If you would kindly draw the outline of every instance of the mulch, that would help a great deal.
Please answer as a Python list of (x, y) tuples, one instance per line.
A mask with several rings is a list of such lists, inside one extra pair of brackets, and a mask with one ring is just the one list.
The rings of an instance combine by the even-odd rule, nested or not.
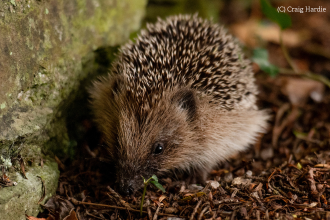
[[(272, 115), (267, 132), (259, 138), (257, 143), (248, 150), (230, 158), (210, 173), (207, 186), (193, 185), (186, 186), (185, 182), (174, 180), (169, 178), (160, 180), (167, 193), (163, 193), (152, 185), (148, 185), (142, 218), (139, 211), (142, 191), (137, 192), (134, 197), (126, 198), (122, 197), (113, 190), (113, 182), (115, 178), (111, 164), (106, 164), (96, 159), (95, 155), (99, 155), (100, 149), (90, 147), (87, 141), (83, 141), (79, 144), (80, 152), (76, 159), (68, 166), (61, 164), (61, 175), (56, 196), (49, 200), (44, 207), (46, 211), (40, 215), (48, 220), (55, 219), (79, 220), (98, 219), (226, 219), (330, 219), (330, 150), (330, 88), (321, 88), (317, 85), (307, 86), (301, 82), (301, 77), (281, 75), (273, 78), (264, 73), (254, 65), (258, 85), (260, 89), (258, 105), (263, 109), (269, 109)], [(289, 48), (289, 52), (294, 56), (294, 60), (302, 67), (329, 77), (329, 61), (324, 53), (308, 52), (305, 46)], [(291, 14), (294, 22), (299, 18), (301, 22), (292, 28), (296, 31), (300, 28), (310, 28), (312, 36), (307, 44), (329, 45), (330, 34), (327, 28), (323, 28), (308, 22), (307, 15), (297, 13)], [(267, 48), (270, 54), (271, 61), (280, 65), (287, 65), (279, 46), (275, 43), (269, 43)], [(314, 15), (313, 19), (329, 24), (329, 18), (323, 20)], [(300, 85), (293, 90), (289, 90), (290, 85)], [(323, 4), (327, 1), (316, 1)], [(303, 91), (297, 95), (295, 91)], [(84, 121), (88, 126), (90, 122)], [(315, 98), (315, 92), (319, 98)]]
[[(174, 181), (169, 178), (161, 181), (167, 192), (163, 193), (150, 185), (147, 192), (145, 212), (141, 218), (139, 211), (142, 191), (130, 198), (123, 198), (109, 186), (115, 177), (109, 166), (102, 163), (95, 159), (78, 159), (69, 167), (64, 168), (61, 174), (57, 195), (46, 203), (45, 208), (57, 219), (63, 219), (67, 216), (71, 219), (157, 219), (173, 217), (187, 219), (330, 219), (330, 213), (330, 154), (330, 92), (326, 92), (322, 101), (318, 104), (309, 99), (302, 106), (293, 106), (283, 94), (277, 82), (280, 78), (269, 78), (261, 74), (258, 78), (258, 83), (261, 89), (260, 96), (260, 105), (271, 110), (273, 118), (269, 123), (268, 132), (259, 138), (259, 142), (246, 152), (240, 154), (223, 163), (210, 174), (209, 183), (204, 187), (197, 185), (186, 186), (184, 182)], [(91, 151), (86, 144), (81, 151), (92, 156)]]

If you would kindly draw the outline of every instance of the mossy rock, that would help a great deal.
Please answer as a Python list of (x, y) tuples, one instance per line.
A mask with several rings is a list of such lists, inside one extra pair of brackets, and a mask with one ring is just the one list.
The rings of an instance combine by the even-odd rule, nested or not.
[[(41, 161), (46, 152), (52, 152), (59, 156), (73, 157), (76, 143), (75, 136), (70, 133), (72, 119), (79, 119), (79, 115), (87, 113), (86, 105), (78, 102), (87, 102), (87, 98), (85, 86), (100, 73), (106, 73), (117, 47), (128, 40), (131, 32), (138, 30), (145, 10), (146, 0), (72, 0), (68, 1), (60, 0), (34, 1), (28, 0), (2, 0), (0, 4), (0, 103), (0, 154), (2, 158), (0, 162), (0, 167), (10, 168), (10, 160), (20, 156), (25, 161)], [(2, 194), (6, 191), (17, 197), (24, 198), (24, 192), (36, 193), (33, 197), (40, 197), (40, 192), (32, 189), (40, 188), (40, 185), (35, 185), (24, 180), (20, 184), (32, 187), (24, 190), (19, 187), (4, 188), (0, 190), (0, 198), (5, 198)], [(45, 177), (45, 181), (57, 183), (58, 173), (57, 166), (51, 166), (49, 179)], [(15, 212), (11, 207), (15, 206), (14, 201), (5, 205), (5, 200), (1, 199), (0, 203), (5, 209), (0, 208), (0, 215), (2, 220), (4, 215), (1, 210)], [(39, 204), (33, 202), (25, 201), (28, 214), (35, 214)], [(35, 179), (38, 172), (43, 172), (43, 167), (32, 174), (33, 168), (27, 167), (27, 178)], [(55, 193), (56, 185), (48, 188), (49, 195)], [(8, 218), (9, 219), (21, 219), (14, 217)], [(21, 212), (16, 214), (23, 216)], [(20, 174), (15, 177), (19, 178)]]

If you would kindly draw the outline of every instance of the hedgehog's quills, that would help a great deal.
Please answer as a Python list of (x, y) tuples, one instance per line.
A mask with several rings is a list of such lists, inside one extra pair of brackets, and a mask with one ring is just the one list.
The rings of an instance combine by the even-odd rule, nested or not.
[(253, 144), (259, 132), (263, 132), (266, 126), (267, 114), (263, 111), (258, 110), (255, 103), (257, 91), (253, 74), (249, 61), (244, 58), (237, 41), (222, 28), (196, 16), (173, 16), (164, 20), (160, 20), (155, 24), (147, 26), (147, 30), (142, 31), (135, 43), (129, 43), (122, 47), (117, 61), (114, 65), (109, 76), (101, 78), (95, 82), (90, 92), (92, 99), (91, 103), (99, 130), (103, 133), (109, 156), (112, 161), (116, 162), (117, 182), (121, 193), (126, 195), (134, 193), (142, 184), (142, 176), (147, 178), (154, 174), (159, 175), (176, 170), (187, 172), (202, 177), (202, 182), (207, 174), (215, 165), (236, 153), (245, 149), (249, 144)]

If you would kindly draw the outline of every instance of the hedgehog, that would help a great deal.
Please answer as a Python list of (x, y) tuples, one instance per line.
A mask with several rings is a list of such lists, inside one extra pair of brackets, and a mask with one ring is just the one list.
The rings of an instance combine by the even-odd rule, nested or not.
[(196, 15), (178, 15), (169, 17), (164, 20), (160, 19), (154, 24), (148, 24), (146, 30), (142, 30), (134, 42), (129, 42), (121, 48), (109, 74), (96, 80), (90, 90), (91, 104), (95, 122), (103, 137), (107, 158), (114, 162), (116, 171), (116, 186), (120, 193), (125, 196), (132, 195), (143, 185), (143, 178), (148, 178), (154, 174), (158, 176), (166, 176), (174, 172), (188, 173), (190, 179), (204, 183), (209, 172), (222, 161), (245, 149), (256, 141), (258, 134), (264, 132), (267, 125), (268, 113), (264, 110), (258, 110), (256, 103), (256, 96), (258, 92), (250, 61), (244, 57), (238, 41), (222, 27)]

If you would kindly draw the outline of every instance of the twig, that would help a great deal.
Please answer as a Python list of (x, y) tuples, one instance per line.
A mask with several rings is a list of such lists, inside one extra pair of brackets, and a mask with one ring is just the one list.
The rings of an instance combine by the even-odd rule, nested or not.
[(148, 198), (146, 201), (147, 206), (147, 210), (149, 219), (150, 220), (154, 219), (152, 218), (152, 214), (151, 210), (149, 206), (150, 206), (150, 201)]
[(190, 206), (185, 206), (187, 207), (183, 208), (179, 215), (179, 216), (183, 216), (184, 211), (189, 208), (193, 208)]
[(280, 34), (280, 45), (283, 53), (286, 59), (290, 66), (294, 71), (294, 72), (298, 73), (298, 71), (291, 58), (287, 51), (285, 45), (284, 47), (283, 38), (283, 32), (281, 29)]
[(282, 186), (283, 188), (287, 190), (295, 193), (301, 195), (305, 195), (305, 196), (309, 194), (304, 191), (301, 191), (290, 187), (284, 186)]
[(270, 182), (270, 184), (274, 190), (275, 190), (281, 194), (283, 196), (287, 198), (288, 198), (288, 195), (282, 190), (278, 187), (275, 186), (274, 182)]
[(279, 167), (280, 170), (284, 170), (282, 169), (288, 165), (288, 161), (284, 161)]
[(269, 220), (269, 213), (268, 208), (265, 213), (265, 217), (263, 217), (267, 220)]
[(260, 220), (260, 210), (256, 210), (256, 216), (257, 220)]
[(27, 179), (28, 179), (25, 172), (25, 166), (23, 158), (20, 158), (19, 160), (22, 173), (24, 178)]
[(156, 210), (154, 215), (153, 220), (157, 220), (158, 214), (161, 207), (160, 205), (159, 205)]
[(327, 187), (326, 188), (326, 184), (325, 183), (320, 191), (319, 191), (318, 195), (318, 199), (319, 205), (321, 202), (321, 198), (323, 194), (324, 196), (324, 193)]
[(206, 186), (205, 185), (204, 190), (203, 188), (201, 192), (204, 192), (206, 195), (207, 191), (211, 185), (211, 182), (208, 182)]
[(55, 160), (59, 167), (60, 168), (63, 170), (67, 169), (65, 167), (65, 166), (60, 160), (57, 156), (55, 156)]
[(210, 219), (215, 220), (216, 218), (217, 214), (216, 210), (213, 210), (209, 207), (210, 214), (212, 214), (212, 218)]
[(226, 199), (221, 199), (223, 200), (219, 201), (218, 205), (219, 203), (220, 205), (225, 203), (226, 204), (231, 203), (232, 205), (232, 203), (236, 204), (236, 203), (240, 204), (239, 200), (238, 199), (228, 198), (224, 198)]
[[(76, 211), (77, 217), (78, 219), (82, 219), (81, 214), (80, 216), (80, 211), (81, 207), (77, 207)], [(87, 210), (86, 211), (87, 213)]]
[(232, 215), (233, 211), (229, 211), (220, 210), (216, 211), (220, 214), (228, 215)]
[(118, 205), (119, 202), (119, 204), (128, 208), (131, 208), (128, 203), (125, 202), (120, 195), (113, 190), (110, 186), (107, 186), (107, 188), (110, 192), (110, 195), (108, 194), (110, 196), (115, 200)]
[[(292, 110), (286, 118), (281, 123), (280, 121), (280, 117), (277, 117), (276, 115), (276, 120), (275, 125), (273, 129), (272, 139), (272, 143), (274, 147), (277, 147), (278, 143), (278, 139), (279, 139), (284, 129), (288, 127), (286, 126), (292, 126), (293, 122), (299, 117), (301, 113), (300, 113), (299, 109), (294, 106), (293, 106)], [(279, 114), (280, 110), (286, 111), (289, 106), (289, 105), (284, 104), (280, 109), (278, 112)]]
[(202, 201), (203, 200), (199, 200), (193, 211), (192, 216), (191, 214), (190, 220), (193, 220), (194, 219), (194, 215), (196, 214), (199, 207)]
[(330, 81), (325, 77), (321, 75), (316, 74), (311, 72), (305, 72), (304, 75), (305, 76), (308, 78), (318, 81), (319, 81), (323, 83), (329, 87), (330, 89)]
[(209, 205), (205, 207), (201, 212), (198, 218), (198, 220), (201, 220), (204, 214), (210, 207)]
[(41, 198), (39, 199), (38, 203), (39, 205), (41, 201), (42, 202), (44, 200), (46, 193), (45, 192), (46, 190), (44, 181), (40, 176), (36, 176), (39, 178), (40, 178), (40, 179), (42, 183), (42, 192), (43, 190)]
[[(127, 210), (135, 212), (140, 212), (140, 210), (136, 210), (131, 208), (125, 207), (115, 206), (111, 205), (101, 204), (86, 202), (82, 202), (77, 200), (73, 198), (68, 199), (75, 205), (88, 205), (104, 207), (119, 209), (123, 210)], [(168, 214), (166, 213), (161, 213), (157, 215), (164, 216), (179, 217), (176, 215)], [(145, 211), (143, 211), (143, 213), (148, 213)]]
[(103, 220), (102, 219), (102, 218), (96, 216), (90, 213), (86, 210), (86, 214), (90, 216), (95, 218)]
[(244, 175), (245, 180), (246, 179), (250, 179), (255, 180), (261, 182), (265, 182), (268, 180), (263, 177), (251, 176)]
[(232, 213), (230, 220), (231, 218), (231, 220), (235, 220), (236, 218), (237, 209), (235, 209)]
[(283, 68), (280, 68), (279, 71), (280, 74), (284, 75), (288, 75), (297, 76), (310, 79), (324, 83), (326, 86), (330, 87), (330, 80), (329, 80), (325, 77), (321, 75), (308, 71), (298, 72), (300, 73), (293, 71), (295, 70)]
[[(272, 133), (272, 143), (273, 147), (276, 147), (278, 142), (278, 140), (282, 132), (286, 125), (285, 124), (282, 120), (282, 123), (281, 120), (286, 111), (287, 111), (290, 109), (290, 105), (287, 103), (285, 104), (283, 104), (279, 109), (276, 114), (274, 127)], [(287, 121), (286, 119), (285, 121)]]

